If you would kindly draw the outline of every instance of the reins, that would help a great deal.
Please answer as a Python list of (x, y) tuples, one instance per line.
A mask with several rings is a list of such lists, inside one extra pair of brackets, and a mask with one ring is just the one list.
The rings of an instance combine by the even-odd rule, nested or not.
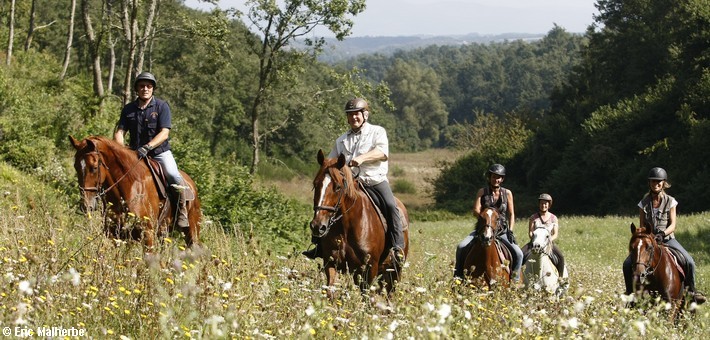
[[(661, 263), (662, 253), (663, 250), (660, 248), (661, 246), (657, 244), (656, 246), (652, 247), (652, 252), (650, 257), (648, 263), (635, 262), (635, 265), (641, 265), (645, 267), (646, 268), (643, 273), (640, 274), (641, 279), (644, 280), (648, 276), (653, 275), (653, 274)], [(656, 248), (657, 247), (658, 247), (660, 252), (661, 257), (657, 262), (655, 266), (653, 266), (653, 262), (655, 258)]]
[(98, 154), (99, 158), (99, 162), (100, 166), (98, 170), (99, 172), (98, 177), (101, 181), (97, 183), (96, 187), (84, 187), (80, 186), (80, 190), (83, 192), (88, 191), (96, 191), (98, 197), (101, 197), (111, 190), (123, 180), (141, 161), (140, 157), (122, 176), (106, 189), (102, 189), (103, 180), (101, 180), (101, 172), (101, 167), (104, 167), (107, 171), (109, 170), (108, 166), (104, 163), (103, 158), (99, 151), (88, 152), (87, 155), (94, 153)]
[[(343, 186), (337, 190), (339, 193), (338, 198), (334, 206), (314, 206), (314, 212), (317, 212), (321, 210), (329, 211), (333, 213), (329, 218), (328, 223), (326, 227), (323, 231), (316, 234), (312, 232), (312, 236), (317, 238), (321, 238), (328, 234), (333, 225), (341, 219), (342, 219), (343, 215), (351, 210), (354, 205), (352, 205), (346, 210), (342, 213), (340, 208), (342, 203), (342, 199), (346, 192), (348, 187), (348, 181), (343, 179)], [(344, 178), (344, 173), (340, 171), (341, 176)]]

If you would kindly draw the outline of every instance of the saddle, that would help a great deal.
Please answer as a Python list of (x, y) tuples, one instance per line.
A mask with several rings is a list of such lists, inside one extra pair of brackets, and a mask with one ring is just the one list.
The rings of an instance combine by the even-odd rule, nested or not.
[[(356, 180), (358, 187), (363, 191), (375, 208), (377, 214), (381, 221), (384, 228), (385, 233), (388, 231), (390, 226), (388, 225), (387, 220), (383, 212), (386, 209), (384, 200), (376, 194), (374, 190), (370, 191), (362, 182)], [(409, 227), (406, 220), (405, 220), (401, 210), (397, 207), (397, 212), (402, 223), (402, 229), (405, 230)]]
[(668, 252), (668, 253), (673, 260), (674, 265), (681, 275), (683, 279), (685, 278), (685, 274), (684, 269), (687, 265), (687, 261), (683, 255), (678, 251), (670, 247), (663, 245), (661, 248)]
[[(168, 185), (163, 168), (159, 162), (152, 158), (146, 156), (146, 164), (150, 170), (152, 177), (157, 189), (160, 199), (163, 200), (168, 199), (169, 197), (166, 189)], [(194, 200), (194, 193), (190, 190), (185, 190), (186, 197), (184, 198), (188, 201)]]
[(503, 265), (504, 270), (509, 274), (511, 273), (511, 268), (510, 264), (512, 261), (512, 254), (511, 254), (509, 249), (501, 242), (495, 242), (498, 255), (501, 263), (506, 264), (507, 262), (507, 265)]

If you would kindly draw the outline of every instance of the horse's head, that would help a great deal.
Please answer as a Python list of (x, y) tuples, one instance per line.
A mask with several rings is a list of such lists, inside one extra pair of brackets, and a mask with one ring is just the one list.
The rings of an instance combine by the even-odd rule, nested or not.
[(485, 245), (490, 245), (491, 241), (495, 238), (498, 232), (499, 226), (499, 214), (496, 209), (490, 207), (486, 207), (480, 212), (476, 227), (477, 235)]
[(631, 227), (632, 236), (629, 245), (629, 250), (634, 270), (634, 277), (638, 277), (643, 285), (646, 283), (646, 277), (653, 274), (655, 268), (659, 261), (661, 254), (661, 249), (655, 240), (652, 229), (649, 225), (637, 228), (632, 222)]
[(343, 217), (343, 207), (344, 199), (353, 198), (356, 194), (356, 187), (352, 178), (352, 174), (350, 168), (346, 164), (345, 156), (341, 154), (338, 158), (326, 159), (322, 150), (319, 150), (318, 157), (318, 161), (321, 166), (313, 182), (314, 192), (314, 216), (310, 224), (312, 235), (319, 237), (326, 235), (332, 226)]
[(103, 185), (106, 179), (107, 169), (104, 163), (101, 155), (97, 148), (96, 142), (88, 138), (78, 142), (71, 134), (69, 138), (71, 144), (76, 150), (74, 166), (77, 173), (79, 187), (82, 198), (80, 208), (83, 212), (88, 212), (96, 209), (97, 205)]
[(545, 226), (539, 226), (534, 229), (531, 241), (532, 249), (533, 252), (538, 253), (543, 252), (547, 252), (549, 247), (551, 243), (551, 236), (550, 232)]

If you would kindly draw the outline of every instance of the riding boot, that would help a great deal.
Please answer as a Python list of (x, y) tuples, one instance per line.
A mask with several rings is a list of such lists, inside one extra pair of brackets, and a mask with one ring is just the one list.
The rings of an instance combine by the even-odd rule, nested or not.
[(314, 237), (313, 236), (311, 241), (314, 246), (313, 248), (307, 250), (302, 252), (302, 256), (303, 255), (310, 259), (315, 259), (319, 257), (320, 257), (319, 252), (320, 252), (319, 245), (319, 239)]
[(189, 187), (180, 185), (173, 184), (172, 187), (178, 192), (179, 196), (179, 209), (177, 219), (177, 226), (180, 228), (189, 228), (189, 222), (187, 206), (187, 199), (191, 196), (191, 192)]

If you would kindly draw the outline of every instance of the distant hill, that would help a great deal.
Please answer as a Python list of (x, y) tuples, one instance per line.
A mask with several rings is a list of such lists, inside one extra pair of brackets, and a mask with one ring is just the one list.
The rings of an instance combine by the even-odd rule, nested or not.
[(437, 36), (428, 36), (424, 35), (414, 36), (401, 36), (349, 37), (340, 42), (334, 38), (326, 38), (327, 45), (319, 59), (325, 62), (331, 63), (349, 59), (361, 54), (370, 54), (379, 53), (385, 55), (390, 55), (399, 50), (409, 50), (434, 45), (461, 45), (477, 43), (487, 43), (520, 40), (537, 40), (542, 38), (546, 34), (514, 33), (508, 33), (496, 35), (482, 35), (474, 33), (465, 35)]

